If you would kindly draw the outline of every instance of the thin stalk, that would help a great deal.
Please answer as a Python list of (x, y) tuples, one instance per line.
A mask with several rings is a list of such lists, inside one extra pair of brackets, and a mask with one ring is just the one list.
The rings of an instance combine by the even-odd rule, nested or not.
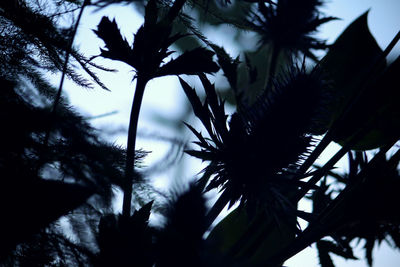
[(125, 179), (123, 187), (124, 194), (123, 199), (122, 215), (125, 217), (130, 217), (131, 208), (132, 194), (134, 168), (135, 150), (137, 130), (139, 114), (144, 92), (148, 79), (145, 79), (139, 76), (137, 79), (136, 87), (132, 107), (130, 117), (129, 127), (128, 134), (126, 158), (125, 171)]
[(170, 9), (166, 17), (165, 18), (169, 24), (173, 22), (173, 21), (178, 15), (184, 5), (186, 1), (187, 0), (176, 0), (173, 5)]
[(349, 151), (350, 151), (350, 145), (353, 145), (355, 142), (350, 143), (352, 144), (348, 143), (344, 146), (332, 157), (330, 159), (321, 169), (319, 169), (317, 173), (313, 176), (310, 179), (305, 186), (301, 188), (299, 192), (295, 201), (300, 201), (313, 186), (330, 170), (331, 170), (336, 163)]
[[(85, 0), (82, 6), (78, 15), (77, 20), (74, 26), (67, 48), (64, 63), (62, 69), (62, 73), (59, 85), (56, 96), (54, 100), (50, 116), (51, 120), (54, 118), (56, 111), (60, 101), (64, 82), (66, 73), (67, 71), (69, 58), (72, 51), (72, 47), (77, 31), (79, 24), (83, 14), (84, 9), (89, 3), (90, 5), (90, 0)], [(44, 141), (44, 145), (46, 148), (49, 140), (49, 139), (52, 126), (51, 124), (47, 129)]]
[[(329, 203), (319, 215), (316, 222), (323, 225), (334, 224), (331, 219), (337, 217), (332, 215), (339, 209), (340, 205), (344, 200), (347, 197), (352, 194), (352, 193), (362, 181), (367, 176), (369, 172), (374, 171), (379, 165), (382, 160), (385, 160), (385, 153), (396, 143), (393, 143), (381, 149), (365, 166), (356, 176), (355, 181), (353, 181), (351, 185), (347, 185), (345, 189), (333, 200)], [(395, 154), (391, 157), (390, 162), (398, 162), (398, 158), (400, 154), (400, 150), (397, 150)], [(386, 168), (383, 173), (379, 173), (379, 176), (383, 176), (391, 168)], [(376, 179), (381, 177), (373, 177)], [(388, 166), (390, 166), (388, 162)]]
[(206, 221), (208, 226), (211, 226), (212, 224), (228, 203), (229, 201), (229, 195), (225, 190), (220, 196), (213, 206), (207, 214), (206, 217)]
[[(333, 200), (326, 207), (323, 212), (321, 212), (317, 219), (300, 234), (292, 244), (271, 258), (271, 266), (276, 266), (280, 263), (292, 257), (301, 251), (326, 235), (328, 231), (336, 229), (332, 226), (336, 222), (332, 222), (332, 218), (337, 219), (333, 216), (334, 212), (338, 213), (347, 196), (351, 195), (355, 187), (357, 187), (358, 183), (354, 183), (354, 185), (346, 188)], [(376, 164), (385, 157), (385, 154), (396, 142), (382, 148), (366, 166), (366, 167), (362, 169), (358, 175), (357, 175), (359, 179), (363, 177), (372, 169), (376, 168)], [(394, 163), (397, 163), (400, 157), (400, 150), (398, 150), (392, 157), (389, 164), (395, 166)]]
[(90, 4), (90, 0), (85, 0), (81, 7), (75, 24), (72, 31), (71, 36), (67, 45), (65, 58), (62, 69), (61, 77), (58, 89), (53, 104), (50, 114), (49, 120), (49, 124), (46, 130), (45, 135), (43, 142), (43, 149), (38, 161), (35, 172), (38, 173), (41, 168), (42, 164), (46, 161), (45, 156), (49, 141), (52, 128), (53, 128), (54, 119), (56, 112), (58, 106), (61, 99), (62, 90), (68, 65), (69, 58), (72, 51), (72, 48), (79, 24), (83, 14), (85, 7)]
[(320, 155), (330, 143), (332, 140), (332, 132), (330, 131), (328, 131), (321, 141), (319, 143), (316, 148), (312, 151), (310, 155), (304, 162), (300, 167), (298, 171), (300, 175), (301, 174), (304, 174), (312, 165), (317, 159)]
[(372, 122), (378, 120), (380, 113), (376, 113), (372, 118), (369, 124), (368, 123), (362, 127), (351, 137), (349, 141), (345, 143), (342, 147), (334, 156), (330, 158), (328, 162), (315, 173), (305, 185), (304, 187), (300, 188), (299, 192), (296, 196), (295, 201), (300, 201), (306, 194), (322, 177), (326, 175), (343, 156), (348, 153), (355, 144), (370, 130), (372, 126)]
[(275, 75), (277, 68), (278, 59), (281, 49), (275, 44), (272, 45), (271, 59), (270, 59), (268, 71), (266, 79), (264, 88), (270, 88), (272, 84), (273, 78)]

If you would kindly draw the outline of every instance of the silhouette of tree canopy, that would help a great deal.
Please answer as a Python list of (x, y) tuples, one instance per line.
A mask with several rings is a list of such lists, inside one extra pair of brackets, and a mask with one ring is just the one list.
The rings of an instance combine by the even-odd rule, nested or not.
[[(337, 18), (321, 14), (322, 0), (228, 1), (149, 0), (145, 1), (105, 0), (5, 0), (0, 3), (0, 114), (2, 126), (0, 133), (0, 203), (3, 215), (0, 225), (0, 262), (7, 266), (279, 266), (308, 246), (315, 245), (321, 267), (335, 266), (331, 254), (356, 261), (352, 240), (364, 240), (365, 258), (370, 267), (373, 263), (372, 249), (384, 240), (394, 248), (400, 248), (400, 219), (398, 211), (400, 179), (398, 169), (400, 154), (397, 143), (400, 136), (400, 109), (397, 101), (400, 97), (400, 56), (388, 64), (386, 58), (400, 37), (400, 32), (383, 51), (369, 31), (366, 12), (350, 24), (331, 45), (315, 36), (320, 26)], [(202, 126), (197, 128), (194, 122), (183, 122), (196, 140), (186, 153), (205, 162), (206, 166), (193, 180), (174, 189), (165, 197), (155, 190), (145, 176), (140, 163), (147, 153), (136, 148), (138, 121), (143, 96), (149, 80), (177, 75), (194, 115)], [(100, 72), (113, 70), (94, 63), (97, 56), (125, 63), (134, 70), (135, 91), (128, 128), (127, 147), (111, 144), (63, 96), (64, 76), (84, 88), (98, 87), (108, 90), (102, 82)], [(134, 5), (144, 16), (144, 23), (134, 34), (134, 41), (130, 44), (121, 33), (115, 20), (103, 17), (93, 31), (104, 43), (99, 55), (86, 55), (72, 44), (84, 9), (90, 6), (100, 9), (121, 4)], [(210, 26), (231, 25), (239, 36), (246, 30), (255, 33), (252, 48), (241, 47), (243, 51), (233, 58), (226, 49), (213, 43), (199, 29), (205, 24)], [(332, 141), (342, 148), (321, 166), (314, 162)], [(115, 187), (123, 193), (122, 213), (115, 212), (111, 204), (115, 199)], [(60, 73), (62, 78), (57, 89), (47, 79), (48, 73)], [(211, 81), (211, 76), (224, 76), (229, 87), (224, 89)], [(335, 164), (346, 155), (348, 159), (348, 170), (335, 171)], [(205, 194), (211, 190), (219, 193), (216, 202), (209, 206)], [(190, 75), (199, 78), (202, 89), (197, 91), (186, 78)], [(300, 210), (299, 201), (312, 201), (312, 211)], [(61, 26), (59, 18), (73, 18), (70, 27)], [(220, 222), (214, 223), (226, 206), (231, 210)], [(152, 214), (162, 217), (156, 224), (149, 219)], [(322, 59), (314, 55), (316, 50), (325, 50)], [(308, 223), (303, 230), (299, 225), (300, 218)], [(230, 114), (226, 112), (228, 104), (235, 111)]]

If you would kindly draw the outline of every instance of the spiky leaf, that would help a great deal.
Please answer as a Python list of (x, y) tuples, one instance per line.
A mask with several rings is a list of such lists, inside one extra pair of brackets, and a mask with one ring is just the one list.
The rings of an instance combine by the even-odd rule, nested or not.
[(213, 52), (200, 47), (189, 51), (183, 53), (183, 54), (160, 67), (156, 74), (156, 77), (171, 75), (180, 75), (184, 74), (189, 75), (193, 75), (204, 72), (205, 73), (216, 73), (219, 69), (218, 65), (212, 60)]

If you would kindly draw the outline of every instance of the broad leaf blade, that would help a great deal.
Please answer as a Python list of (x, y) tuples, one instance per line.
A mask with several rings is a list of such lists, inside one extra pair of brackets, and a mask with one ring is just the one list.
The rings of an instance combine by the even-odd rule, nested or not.
[(231, 254), (234, 259), (239, 261), (246, 260), (246, 266), (263, 266), (267, 263), (269, 258), (286, 246), (296, 237), (294, 232), (296, 221), (293, 221), (294, 225), (289, 226), (286, 222), (281, 222), (277, 224), (271, 216), (267, 220), (264, 212), (258, 212), (251, 220), (244, 206), (237, 208), (224, 218), (211, 232), (207, 239), (216, 251), (224, 254), (226, 253)]
[(400, 138), (400, 108), (398, 101), (400, 98), (400, 56), (392, 63), (374, 85), (370, 87), (355, 105), (352, 112), (346, 118), (347, 124), (356, 124), (360, 122), (368, 123), (370, 128), (359, 142), (352, 147), (352, 149), (363, 150), (374, 149), (392, 143)]
[[(346, 29), (337, 39), (321, 62), (321, 67), (327, 77), (332, 83), (332, 87), (330, 93), (333, 97), (328, 105), (326, 126), (313, 134), (323, 134), (336, 121), (340, 118), (348, 106), (354, 103), (350, 103), (360, 92), (366, 85), (367, 79), (374, 80), (384, 67), (384, 63), (379, 66), (374, 66), (383, 52), (368, 29), (367, 19), (368, 12), (367, 11), (350, 25)], [(337, 130), (336, 141), (352, 134), (361, 125), (345, 125), (341, 124)], [(376, 71), (371, 71), (374, 67)]]

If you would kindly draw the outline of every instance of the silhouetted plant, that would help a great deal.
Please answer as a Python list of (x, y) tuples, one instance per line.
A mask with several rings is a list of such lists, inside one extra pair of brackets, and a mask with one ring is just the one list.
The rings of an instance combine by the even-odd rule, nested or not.
[(185, 36), (178, 33), (171, 36), (173, 20), (177, 17), (180, 10), (186, 1), (182, 0), (176, 1), (163, 18), (158, 19), (158, 12), (157, 1), (153, 0), (148, 2), (145, 12), (145, 20), (143, 25), (136, 34), (131, 48), (127, 42), (121, 35), (114, 20), (112, 23), (108, 18), (103, 18), (95, 32), (105, 43), (108, 50), (102, 50), (101, 56), (115, 60), (123, 61), (135, 69), (137, 82), (136, 84), (134, 100), (132, 106), (128, 135), (127, 154), (125, 173), (123, 212), (124, 216), (130, 216), (131, 201), (133, 177), (132, 176), (134, 167), (133, 162), (135, 151), (136, 135), (139, 112), (145, 88), (148, 81), (154, 78), (168, 75), (195, 74), (199, 72), (212, 73), (217, 71), (218, 67), (212, 60), (212, 52), (199, 48), (187, 52), (165, 64), (161, 65), (166, 58), (174, 52), (167, 50), (175, 41)]
[(280, 0), (275, 3), (273, 2), (266, 3), (262, 1), (258, 3), (258, 8), (256, 12), (252, 12), (252, 15), (249, 24), (252, 29), (260, 35), (260, 44), (271, 44), (272, 50), (270, 60), (268, 79), (271, 80), (275, 75), (277, 67), (279, 55), (283, 53), (287, 56), (297, 56), (301, 53), (306, 56), (316, 60), (312, 50), (325, 49), (327, 46), (324, 41), (319, 40), (313, 36), (319, 26), (334, 19), (333, 17), (321, 17), (319, 9), (324, 3), (324, 1), (318, 0), (307, 0), (302, 2), (290, 0)]
[[(184, 9), (186, 0), (167, 1), (155, 0), (144, 1), (106, 0), (93, 1), (66, 0), (48, 1), (51, 5), (41, 10), (39, 1), (7, 1), (0, 2), (0, 116), (4, 131), (0, 131), (0, 204), (4, 215), (0, 224), (0, 261), (6, 265), (33, 266), (278, 266), (310, 245), (316, 244), (321, 267), (335, 266), (330, 254), (356, 260), (352, 240), (365, 240), (365, 257), (369, 265), (373, 263), (372, 250), (376, 244), (389, 239), (393, 248), (400, 248), (400, 219), (397, 213), (400, 153), (396, 144), (400, 137), (398, 95), (400, 56), (388, 65), (385, 58), (400, 38), (399, 32), (386, 49), (381, 50), (367, 27), (367, 11), (357, 19), (330, 45), (314, 36), (319, 26), (336, 18), (323, 16), (319, 10), (325, 1), (314, 0), (240, 1), (235, 2), (187, 1), (193, 10)], [(195, 115), (205, 129), (203, 133), (189, 122), (184, 123), (195, 136), (197, 149), (189, 148), (186, 153), (207, 163), (199, 177), (187, 186), (179, 184), (169, 195), (156, 194), (138, 167), (146, 152), (136, 149), (138, 119), (144, 92), (149, 80), (171, 75), (177, 76)], [(70, 106), (62, 95), (63, 77), (57, 89), (46, 80), (46, 71), (59, 72), (83, 87), (92, 87), (75, 65), (101, 87), (105, 87), (93, 69), (111, 71), (92, 62), (98, 57), (124, 62), (134, 69), (135, 91), (129, 125), (127, 148), (116, 146), (103, 140), (96, 129)], [(105, 43), (98, 56), (85, 57), (72, 44), (84, 7), (94, 6), (99, 9), (114, 4), (132, 3), (138, 6), (144, 5), (144, 23), (137, 31), (131, 45), (122, 35), (115, 20), (103, 17), (94, 32)], [(213, 25), (228, 24), (238, 29), (252, 30), (258, 37), (253, 52), (243, 50), (244, 56), (231, 57), (225, 49), (212, 43), (199, 29), (199, 21)], [(315, 161), (333, 140), (342, 148), (322, 166), (316, 166)], [(117, 214), (111, 208), (114, 187), (123, 190), (122, 214)], [(206, 75), (217, 73), (221, 69), (230, 87), (224, 91)], [(59, 27), (56, 19), (79, 10), (78, 18), (67, 28)], [(336, 162), (347, 153), (350, 167), (344, 174), (333, 170)], [(180, 75), (197, 75), (204, 90), (197, 91)], [(220, 193), (216, 202), (208, 206), (205, 193), (216, 190)], [(299, 200), (312, 200), (313, 210), (305, 212), (299, 206)], [(226, 91), (233, 97), (228, 103), (236, 109), (230, 114), (226, 113)], [(321, 60), (312, 53), (318, 49), (329, 49)], [(308, 222), (306, 229), (300, 229), (299, 218)], [(162, 216), (161, 221), (151, 221), (151, 214)], [(183, 48), (177, 57), (171, 47)], [(231, 211), (227, 216), (221, 212), (226, 206)], [(310, 67), (305, 65), (307, 57), (313, 59)], [(190, 13), (199, 15), (198, 19), (190, 18)], [(218, 216), (225, 217), (214, 224)], [(375, 154), (366, 152), (377, 148)]]
[(208, 227), (205, 216), (207, 211), (205, 203), (205, 198), (202, 192), (202, 188), (192, 184), (188, 189), (182, 192), (175, 193), (169, 201), (164, 209), (165, 222), (156, 235), (156, 266), (211, 266), (211, 258), (208, 257), (205, 244), (203, 237)]

